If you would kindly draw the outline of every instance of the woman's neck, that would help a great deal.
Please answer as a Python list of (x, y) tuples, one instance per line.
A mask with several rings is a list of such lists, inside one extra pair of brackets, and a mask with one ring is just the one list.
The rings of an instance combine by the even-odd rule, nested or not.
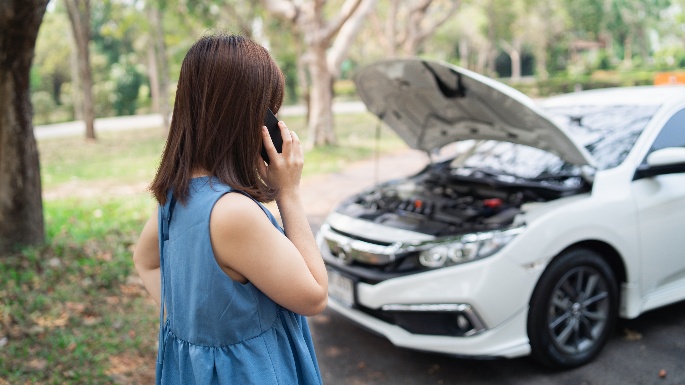
[(193, 169), (191, 176), (193, 178), (201, 177), (210, 175), (208, 171), (207, 171), (203, 169), (199, 168), (194, 170)]

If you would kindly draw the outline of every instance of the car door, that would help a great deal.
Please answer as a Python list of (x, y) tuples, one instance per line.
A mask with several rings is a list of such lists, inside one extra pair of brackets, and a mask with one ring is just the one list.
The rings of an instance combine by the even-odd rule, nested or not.
[[(633, 181), (633, 194), (638, 213), (641, 255), (641, 291), (644, 299), (643, 310), (664, 305), (685, 297), (685, 173), (679, 172), (639, 178)], [(685, 108), (672, 116), (662, 128), (642, 163), (646, 166), (646, 157), (653, 152), (666, 147), (685, 147)]]

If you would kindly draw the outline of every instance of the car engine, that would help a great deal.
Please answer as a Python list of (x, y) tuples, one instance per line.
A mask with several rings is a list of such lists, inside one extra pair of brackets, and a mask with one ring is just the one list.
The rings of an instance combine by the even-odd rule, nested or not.
[(485, 173), (481, 171), (467, 173), (463, 171), (448, 171), (444, 165), (438, 166), (433, 165), (411, 178), (382, 184), (353, 197), (338, 208), (339, 213), (392, 227), (428, 234), (436, 237), (491, 230), (503, 228), (512, 223), (525, 202), (543, 202), (578, 193), (587, 190), (587, 184), (578, 176), (551, 176), (547, 179), (533, 180)]

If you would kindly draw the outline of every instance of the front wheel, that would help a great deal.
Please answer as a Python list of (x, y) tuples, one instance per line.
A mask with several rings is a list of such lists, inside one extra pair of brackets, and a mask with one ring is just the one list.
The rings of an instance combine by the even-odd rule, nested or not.
[(533, 358), (546, 365), (555, 368), (572, 368), (588, 363), (598, 355), (612, 333), (616, 322), (618, 310), (618, 287), (614, 273), (602, 256), (593, 250), (578, 248), (563, 253), (551, 263), (541, 277), (534, 291), (530, 304), (527, 329)]

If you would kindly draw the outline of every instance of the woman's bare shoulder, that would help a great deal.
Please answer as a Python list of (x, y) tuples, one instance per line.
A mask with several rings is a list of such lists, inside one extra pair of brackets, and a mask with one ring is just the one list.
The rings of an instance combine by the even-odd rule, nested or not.
[(234, 193), (224, 194), (215, 204), (212, 210), (210, 223), (212, 227), (218, 227), (219, 232), (231, 232), (234, 237), (251, 228), (260, 227), (273, 226), (260, 206), (250, 198), (240, 193)]

